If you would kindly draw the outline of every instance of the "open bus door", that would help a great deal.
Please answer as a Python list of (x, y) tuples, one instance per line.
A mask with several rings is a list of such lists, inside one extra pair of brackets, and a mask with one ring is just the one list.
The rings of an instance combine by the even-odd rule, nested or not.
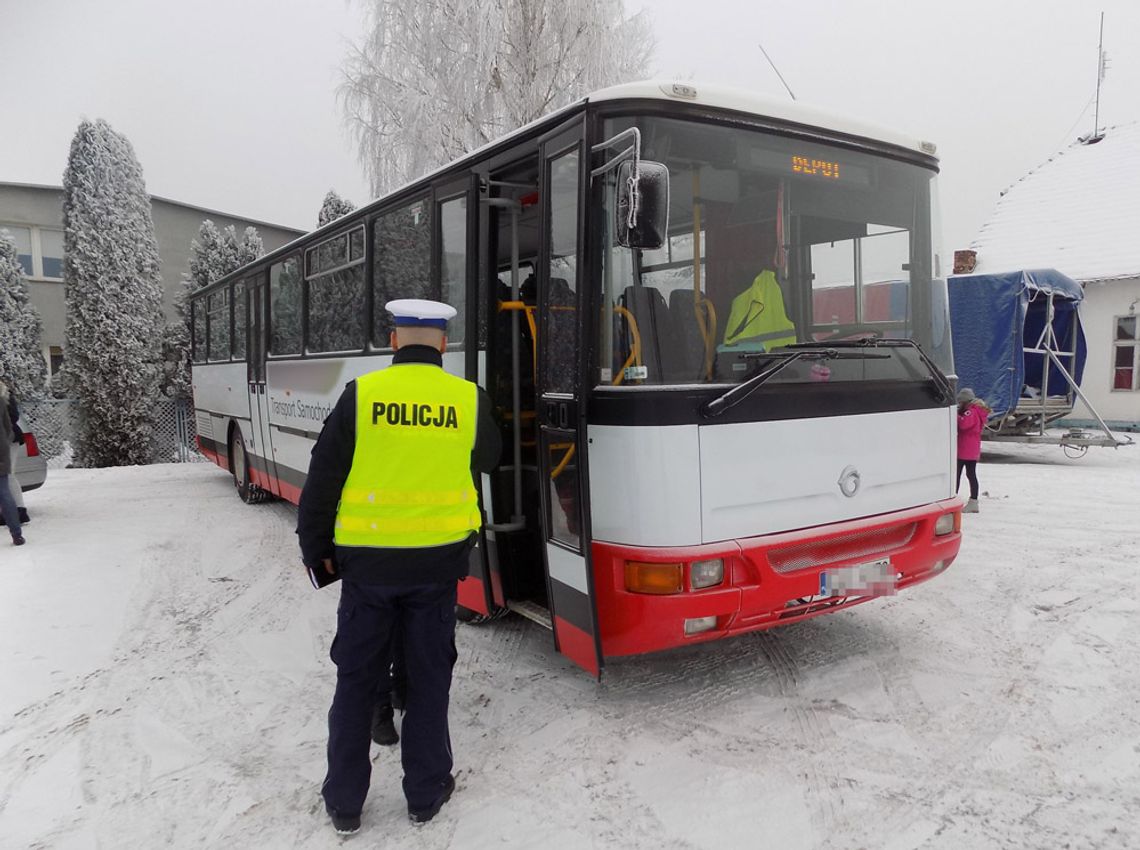
[[(487, 389), (486, 363), (479, 358), (478, 301), (467, 297), (472, 288), (468, 284), (477, 279), (479, 256), (478, 179), (473, 175), (436, 186), (433, 195), (436, 249), (433, 253), (433, 273), (440, 280), (440, 299), (457, 308), (459, 321), (452, 325), (453, 338), (456, 325), (463, 329), (460, 337), (450, 341), (461, 343), (466, 356), (463, 377)], [(471, 551), (468, 576), (458, 584), (457, 601), (460, 606), (480, 615), (489, 615), (492, 609), (490, 597), (491, 580), (487, 560), (484, 555), (487, 549), (485, 529), (480, 535), (479, 545)], [(487, 511), (488, 475), (481, 474), (477, 486)]]
[(251, 433), (249, 437), (253, 450), (249, 458), (250, 475), (252, 483), (266, 492), (280, 495), (277, 484), (278, 478), (270, 436), (268, 395), (266, 389), (266, 358), (268, 331), (266, 319), (267, 311), (267, 283), (263, 272), (243, 281), (248, 299), (248, 366), (247, 373), (251, 422)]
[(538, 373), (537, 377), (538, 473), (543, 513), (542, 545), (550, 611), (557, 650), (597, 677), (603, 666), (590, 560), (588, 507), (586, 501), (585, 426), (581, 411), (581, 358), (585, 350), (581, 305), (585, 274), (582, 259), (582, 224), (583, 174), (589, 171), (584, 155), (582, 126), (580, 121), (573, 128), (561, 130), (543, 140), (540, 191), (542, 202), (542, 234), (538, 273)]

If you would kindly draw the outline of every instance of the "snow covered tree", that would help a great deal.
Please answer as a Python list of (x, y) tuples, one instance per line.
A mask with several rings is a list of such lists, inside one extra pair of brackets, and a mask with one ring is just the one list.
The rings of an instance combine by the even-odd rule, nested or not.
[(649, 21), (644, 12), (627, 18), (623, 0), (367, 0), (367, 36), (363, 46), (353, 46), (342, 67), (343, 81), (338, 90), (348, 127), (357, 140), (360, 159), (370, 179), (373, 195), (380, 195), (596, 89), (644, 76), (654, 45)]
[(233, 224), (221, 230), (209, 219), (205, 219), (200, 226), (197, 238), (192, 240), (188, 274), (184, 274), (174, 304), (176, 317), (166, 324), (163, 345), (163, 369), (162, 394), (171, 397), (189, 397), (191, 393), (189, 361), (190, 335), (188, 304), (189, 296), (210, 283), (255, 260), (264, 253), (262, 239), (255, 228), (247, 227), (239, 239)]
[(341, 197), (335, 190), (330, 189), (325, 197), (318, 215), (318, 227), (322, 227), (331, 222), (355, 210), (355, 205), (350, 201)]
[(18, 256), (18, 248), (8, 232), (0, 228), (0, 377), (21, 401), (43, 395), (45, 385), (46, 365), (41, 349), (41, 322), (38, 314), (29, 301), (27, 285)]
[(161, 341), (163, 322), (160, 265), (150, 203), (139, 162), (129, 141), (102, 120), (81, 122), (73, 139), (63, 180), (64, 272), (67, 311), (65, 372), (71, 393), (78, 403), (77, 464), (98, 467), (149, 463), (152, 457), (158, 389), (162, 374)]

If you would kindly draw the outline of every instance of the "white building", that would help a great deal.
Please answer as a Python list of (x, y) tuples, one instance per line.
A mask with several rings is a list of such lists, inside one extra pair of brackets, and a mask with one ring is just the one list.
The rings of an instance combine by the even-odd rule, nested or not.
[[(51, 374), (57, 373), (64, 356), (66, 309), (63, 281), (63, 190), (57, 186), (0, 182), (0, 229), (7, 230), (16, 243), (18, 256), (28, 281), (30, 301), (39, 313), (42, 324), (42, 341), (45, 359), (49, 362)], [(255, 227), (261, 236), (265, 250), (271, 251), (303, 235), (304, 231), (192, 205), (151, 195), (152, 215), (160, 257), (165, 311), (168, 319), (173, 317), (174, 300), (184, 274), (188, 274), (192, 243), (203, 220), (210, 219), (221, 229), (232, 224), (240, 235), (248, 225)]]
[[(981, 229), (972, 247), (977, 253), (976, 274), (1052, 267), (1083, 284), (1086, 296), (1080, 312), (1089, 351), (1081, 387), (1097, 411), (1112, 427), (1140, 431), (1140, 242), (1140, 122), (1103, 129), (1098, 137), (1076, 142), (1027, 174), (1003, 193), (992, 216)], [(1078, 402), (1069, 423), (1093, 424), (1086, 408)]]

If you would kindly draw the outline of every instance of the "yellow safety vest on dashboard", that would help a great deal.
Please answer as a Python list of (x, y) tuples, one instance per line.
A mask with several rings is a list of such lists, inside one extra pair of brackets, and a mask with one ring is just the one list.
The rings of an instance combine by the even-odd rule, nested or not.
[(750, 342), (762, 345), (766, 351), (796, 342), (795, 326), (786, 315), (782, 292), (773, 271), (765, 270), (755, 277), (750, 287), (733, 300), (725, 327), (724, 345), (737, 345)]
[(478, 395), (476, 385), (428, 364), (407, 363), (395, 365), (357, 378), (355, 447), (351, 469), (342, 491), (333, 535), (336, 545), (360, 547), (407, 548), (433, 547), (459, 542), (481, 527), (481, 515), (470, 466), (477, 428)]

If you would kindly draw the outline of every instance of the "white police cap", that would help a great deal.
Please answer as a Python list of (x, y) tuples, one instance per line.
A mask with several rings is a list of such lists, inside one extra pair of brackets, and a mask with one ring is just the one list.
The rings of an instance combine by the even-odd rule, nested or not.
[(440, 302), (422, 299), (398, 299), (387, 302), (385, 309), (392, 314), (396, 327), (432, 327), (446, 331), (447, 321), (457, 316), (457, 310), (450, 305)]

